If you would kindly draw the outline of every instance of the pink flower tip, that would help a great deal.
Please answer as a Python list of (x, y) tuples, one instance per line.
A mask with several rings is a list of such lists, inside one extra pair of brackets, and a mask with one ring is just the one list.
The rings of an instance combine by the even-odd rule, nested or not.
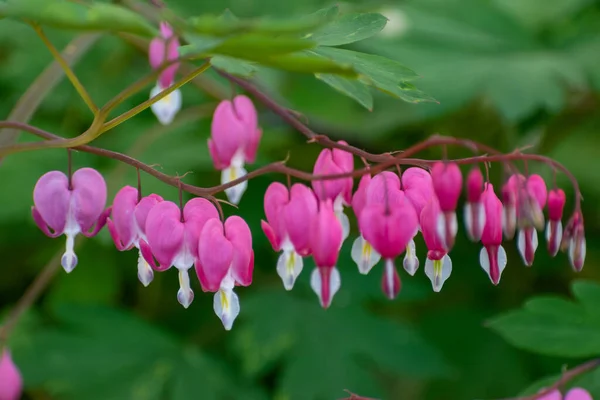
[(20, 372), (13, 361), (9, 350), (6, 348), (2, 350), (2, 354), (0, 358), (0, 400), (20, 400), (23, 389), (23, 380)]

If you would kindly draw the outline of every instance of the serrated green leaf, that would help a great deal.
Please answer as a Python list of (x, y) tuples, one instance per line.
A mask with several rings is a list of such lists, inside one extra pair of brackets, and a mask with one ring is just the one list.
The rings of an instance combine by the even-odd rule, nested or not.
[(253, 63), (231, 57), (223, 56), (214, 56), (210, 59), (211, 65), (217, 68), (225, 71), (231, 74), (240, 76), (245, 77), (249, 77), (253, 75), (256, 71), (256, 67)]
[(384, 57), (342, 49), (326, 47), (319, 47), (311, 51), (312, 52), (335, 61), (352, 65), (361, 76), (361, 80), (388, 94), (399, 98), (408, 102), (416, 103), (426, 101), (436, 101), (432, 97), (422, 92), (412, 85), (406, 82), (418, 78), (416, 73), (398, 62)]
[[(546, 296), (532, 299), (521, 309), (512, 311), (494, 318), (488, 326), (510, 343), (519, 348), (548, 355), (567, 357), (582, 357), (597, 356), (600, 352), (600, 317), (585, 312), (587, 307), (582, 304), (553, 297)], [(588, 290), (596, 295), (600, 288), (596, 284), (596, 287), (588, 286)], [(579, 291), (583, 286), (579, 282)]]
[(361, 14), (350, 14), (344, 15), (321, 28), (309, 37), (320, 45), (327, 46), (335, 46), (347, 44), (366, 39), (376, 34), (382, 30), (387, 22), (386, 18), (380, 14), (374, 13), (365, 13)]
[(350, 385), (353, 391), (379, 396), (382, 391), (376, 380), (368, 378), (367, 365), (374, 365), (399, 374), (424, 377), (441, 376), (448, 372), (448, 367), (434, 348), (420, 338), (416, 331), (406, 324), (384, 319), (367, 313), (359, 307), (331, 308), (323, 311), (316, 301), (307, 301), (282, 291), (263, 291), (258, 294), (244, 298), (244, 325), (234, 339), (248, 373), (263, 373), (277, 362), (283, 362), (281, 378), (278, 382), (277, 393), (284, 398), (292, 400), (299, 399), (338, 398), (342, 390)]
[(143, 17), (123, 7), (112, 4), (102, 3), (95, 3), (87, 5), (61, 0), (21, 0), (0, 4), (0, 15), (13, 18), (29, 20), (40, 24), (58, 28), (69, 29), (101, 31), (126, 32), (151, 37), (159, 33)]
[(340, 92), (352, 98), (368, 110), (372, 110), (373, 106), (373, 98), (370, 92), (369, 87), (359, 81), (332, 74), (315, 74), (316, 77)]

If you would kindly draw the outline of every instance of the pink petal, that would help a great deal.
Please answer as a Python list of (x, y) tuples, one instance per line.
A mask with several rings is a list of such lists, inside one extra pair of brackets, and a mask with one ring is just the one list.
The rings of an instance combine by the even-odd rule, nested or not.
[(0, 359), (0, 399), (5, 400), (17, 400), (21, 398), (23, 387), (23, 381), (22, 376), (16, 365), (14, 363), (11, 357), (10, 351), (6, 348), (0, 350), (2, 353)]
[(254, 134), (250, 138), (248, 142), (244, 151), (245, 156), (245, 160), (249, 165), (255, 162), (256, 155), (261, 137), (262, 137), (262, 130), (259, 128), (257, 128)]
[(111, 236), (112, 239), (117, 249), (120, 251), (131, 250), (129, 249), (133, 248), (133, 243), (129, 246), (125, 246), (124, 242), (122, 240), (119, 236), (117, 229), (112, 220), (108, 219), (107, 222), (107, 227)]
[(384, 171), (376, 175), (372, 178), (371, 182), (367, 188), (366, 195), (366, 204), (376, 204), (385, 205), (386, 203), (390, 205), (399, 204), (403, 202), (404, 194), (400, 189), (400, 179), (397, 174), (388, 171)]
[(231, 216), (226, 220), (225, 225), (226, 238), (230, 241), (233, 246), (233, 260), (231, 266), (232, 275), (236, 282), (243, 286), (249, 286), (252, 282), (252, 275), (254, 266), (253, 261), (252, 238), (250, 229), (245, 221), (241, 218), (237, 216)]
[(245, 134), (248, 135), (244, 138), (247, 140), (252, 136), (254, 136), (258, 127), (258, 117), (256, 109), (253, 103), (250, 98), (244, 95), (238, 95), (234, 98), (233, 103), (235, 106), (235, 115), (244, 125), (247, 128)]
[(310, 236), (310, 246), (315, 263), (319, 267), (334, 267), (337, 262), (337, 260), (342, 242), (342, 227), (334, 213), (331, 201), (327, 200), (320, 203), (318, 212), (311, 225)]
[[(109, 223), (109, 229), (114, 240), (116, 236), (119, 240), (121, 244), (121, 248), (127, 249), (132, 247), (135, 237), (136, 232), (134, 212), (138, 201), (138, 190), (130, 186), (125, 186), (117, 193), (114, 199), (112, 208), (111, 219)], [(114, 236), (112, 230), (114, 230), (116, 235)], [(115, 245), (119, 248), (116, 240)]]
[(316, 217), (318, 210), (317, 200), (311, 189), (302, 184), (294, 184), (291, 189), (291, 198), (289, 203), (284, 207), (282, 212), (285, 226), (290, 239), (296, 251), (302, 255), (306, 255), (310, 253), (310, 232), (312, 221)]
[[(65, 227), (71, 194), (68, 187), (68, 179), (66, 175), (58, 171), (52, 171), (45, 174), (39, 179), (34, 188), (33, 197), (36, 212), (47, 225), (58, 235), (62, 234)], [(36, 223), (40, 226), (39, 220), (36, 218)]]
[(261, 221), (261, 228), (262, 228), (265, 235), (269, 241), (274, 251), (279, 252), (281, 249), (280, 245), (279, 240), (274, 230), (266, 221), (262, 220)]
[[(329, 200), (334, 201), (341, 193), (343, 196), (348, 187), (346, 178), (338, 179), (316, 180), (312, 181), (312, 185), (314, 192), (319, 200)], [(318, 175), (333, 175), (345, 172), (333, 161), (331, 150), (324, 149), (314, 165), (313, 174)]]
[(223, 229), (223, 224), (217, 219), (210, 219), (204, 226), (200, 236), (198, 250), (200, 265), (196, 265), (196, 269), (199, 279), (202, 275), (203, 286), (207, 291), (215, 292), (219, 290), (222, 280), (225, 278), (233, 260), (234, 252), (232, 243), (224, 236)]
[(433, 196), (434, 194), (433, 186), (431, 176), (428, 172), (423, 169), (415, 167), (412, 167), (405, 170), (401, 176), (402, 185), (405, 195), (415, 210), (418, 216), (420, 216), (423, 209)]
[(170, 25), (166, 22), (161, 22), (160, 25), (160, 29), (161, 35), (164, 39), (168, 39), (174, 35), (173, 31)]
[(563, 397), (560, 391), (558, 390), (554, 390), (549, 393), (539, 398), (538, 400), (563, 400)]
[(34, 220), (34, 221), (38, 227), (43, 233), (52, 238), (55, 238), (61, 235), (64, 232), (60, 231), (50, 232), (49, 228), (37, 209), (34, 207), (32, 207), (32, 216)]
[[(180, 220), (181, 216), (179, 207), (175, 203), (168, 201), (164, 201), (157, 204), (149, 213), (146, 222), (145, 230), (148, 244), (152, 251), (152, 253), (159, 263), (161, 269), (167, 269), (172, 265), (173, 261), (182, 248), (184, 243), (184, 225)], [(149, 263), (151, 262), (145, 257)]]
[(278, 182), (274, 182), (270, 184), (265, 193), (264, 202), (264, 209), (267, 220), (276, 238), (276, 246), (272, 246), (279, 249), (287, 234), (285, 223), (281, 213), (283, 208), (289, 201), (289, 193), (286, 186)]
[(76, 171), (72, 177), (72, 197), (73, 195), (72, 210), (75, 218), (83, 232), (88, 231), (98, 220), (102, 214), (106, 204), (107, 190), (106, 184), (101, 174), (93, 168), (83, 168)]
[(438, 201), (436, 197), (432, 197), (430, 201), (423, 209), (421, 213), (421, 229), (424, 240), (429, 251), (434, 252), (438, 255), (441, 254), (440, 258), (431, 258), (434, 259), (440, 259), (446, 253), (444, 243), (438, 232), (438, 222), (441, 211)]
[(555, 221), (560, 221), (562, 218), (564, 207), (566, 200), (565, 192), (561, 189), (554, 189), (549, 192), (548, 197), (548, 203), (547, 201), (549, 219)]
[(366, 206), (361, 215), (361, 224), (363, 236), (375, 249), (379, 253), (385, 258), (392, 259), (400, 255), (417, 232), (418, 226), (418, 220), (414, 209), (408, 205), (392, 207), (387, 207), (380, 204), (371, 204)]
[(500, 245), (502, 241), (502, 213), (503, 207), (501, 202), (494, 192), (493, 184), (489, 183), (486, 183), (484, 191), (482, 195), (481, 201), (485, 209), (485, 222), (484, 229), (482, 233), (481, 242), (485, 245)]
[(208, 200), (204, 198), (192, 198), (185, 204), (183, 211), (185, 231), (185, 237), (184, 242), (191, 253), (195, 258), (198, 253), (198, 243), (201, 232), (206, 222), (211, 219), (219, 219), (219, 214), (215, 206)]
[(593, 399), (589, 392), (586, 390), (582, 388), (574, 388), (570, 390), (569, 390), (566, 395), (565, 394), (564, 400), (593, 400)]
[[(352, 201), (352, 207), (358, 223), (360, 219), (360, 215), (366, 204), (366, 196), (367, 188), (371, 181), (371, 174), (366, 174), (361, 177), (358, 187), (353, 196)], [(360, 223), (359, 228), (360, 230)]]
[(220, 170), (227, 168), (229, 166), (230, 160), (223, 160), (217, 150), (214, 144), (214, 141), (210, 138), (209, 138), (207, 143), (210, 155), (211, 155), (215, 169)]
[(479, 167), (473, 167), (470, 171), (467, 177), (466, 188), (467, 194), (467, 198), (468, 202), (473, 203), (478, 202), (482, 194), (483, 190), (484, 181), (483, 176)]
[(95, 222), (95, 224), (92, 230), (90, 231), (86, 230), (81, 232), (83, 235), (89, 238), (96, 236), (105, 225), (111, 213), (112, 209), (112, 207), (108, 207), (107, 209), (103, 210), (101, 214)]
[(151, 194), (142, 198), (135, 208), (134, 215), (139, 229), (145, 234), (145, 227), (147, 218), (152, 208), (158, 203), (163, 201), (162, 197), (156, 194)]
[[(340, 168), (341, 172), (352, 172), (354, 169), (354, 158), (352, 154), (343, 150), (335, 148), (332, 151), (332, 158), (334, 163)], [(344, 178), (339, 181), (343, 183), (343, 189), (341, 193), (344, 199), (345, 204), (350, 204), (352, 200), (353, 178)], [(349, 145), (344, 141), (338, 141), (339, 144)]]
[(533, 174), (528, 177), (526, 184), (527, 191), (537, 202), (541, 210), (545, 207), (547, 199), (548, 194), (547, 189), (545, 182), (541, 176), (536, 174)]
[(433, 166), (431, 173), (434, 190), (439, 201), (441, 210), (446, 212), (455, 211), (457, 204), (462, 188), (462, 175), (460, 169), (457, 164), (453, 163), (436, 162)]
[(164, 39), (160, 38), (154, 38), (150, 43), (148, 52), (149, 56), (149, 63), (153, 69), (157, 69), (161, 66), (165, 59), (165, 43)]

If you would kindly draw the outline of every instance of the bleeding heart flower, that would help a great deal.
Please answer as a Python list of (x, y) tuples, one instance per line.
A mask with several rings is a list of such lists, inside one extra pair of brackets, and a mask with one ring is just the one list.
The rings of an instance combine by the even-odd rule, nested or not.
[[(368, 204), (361, 213), (360, 224), (364, 236), (382, 256), (385, 260), (385, 266), (382, 284), (383, 292), (391, 299), (395, 298), (399, 292), (401, 283), (399, 276), (394, 265), (394, 259), (404, 252), (409, 243), (418, 231), (418, 219), (413, 208), (408, 202), (404, 201), (396, 204), (382, 204), (376, 203)], [(396, 191), (402, 192), (398, 189), (391, 189), (389, 198), (402, 198)]]
[[(102, 176), (96, 170), (89, 168), (83, 168), (76, 171), (72, 176), (71, 180), (63, 173), (59, 171), (52, 171), (45, 174), (37, 181), (33, 194), (34, 205), (32, 209), (32, 216), (38, 227), (48, 236), (54, 238), (66, 234), (66, 250), (61, 259), (61, 264), (66, 272), (70, 272), (76, 267), (78, 260), (74, 252), (74, 239), (80, 233), (87, 237), (93, 237), (102, 229), (110, 212), (110, 208), (104, 210), (106, 202), (106, 184)], [(95, 225), (94, 230), (90, 230)]]
[(554, 189), (549, 192), (547, 206), (549, 219), (546, 228), (546, 236), (548, 252), (551, 256), (555, 256), (558, 253), (562, 239), (563, 234), (562, 217), (566, 199), (565, 192), (561, 189)]
[[(348, 237), (350, 228), (348, 217), (343, 212), (344, 206), (350, 206), (352, 199), (353, 179), (350, 177), (346, 178), (312, 181), (312, 184), (314, 192), (319, 200), (332, 200), (334, 211), (343, 228), (343, 241)], [(323, 149), (316, 161), (313, 170), (313, 175), (332, 175), (354, 171), (354, 162), (352, 154), (342, 150), (334, 148), (335, 149)], [(347, 145), (346, 141), (337, 141), (341, 144)]]
[(564, 398), (559, 390), (554, 390), (547, 394), (537, 399), (542, 400), (593, 400), (592, 396), (585, 389), (579, 388), (573, 388), (568, 391)]
[(522, 258), (526, 266), (532, 266), (535, 254), (538, 244), (537, 230), (543, 229), (544, 225), (544, 217), (542, 211), (546, 204), (547, 196), (547, 189), (544, 181), (541, 176), (535, 174), (528, 177), (525, 184), (525, 190), (520, 191), (518, 198), (517, 219), (519, 227), (518, 238), (518, 248)]
[(367, 202), (367, 189), (371, 181), (370, 173), (362, 176), (357, 189), (352, 198), (352, 206), (357, 222), (360, 235), (353, 243), (351, 251), (351, 256), (353, 260), (357, 265), (360, 273), (365, 275), (369, 273), (372, 268), (378, 263), (381, 258), (380, 254), (375, 251), (370, 243), (366, 240), (365, 240), (360, 227), (360, 216)]
[(492, 184), (486, 182), (484, 191), (481, 198), (486, 214), (486, 221), (482, 235), (481, 241), (484, 247), (480, 251), (480, 262), (481, 266), (488, 274), (493, 284), (497, 285), (507, 262), (506, 252), (502, 246), (502, 203), (495, 193)]
[(291, 290), (303, 267), (302, 257), (310, 255), (310, 240), (309, 236), (312, 220), (317, 212), (317, 201), (311, 189), (301, 184), (294, 184), (289, 193), (286, 187), (278, 182), (274, 182), (268, 188), (265, 194), (264, 207), (268, 222), (262, 220), (261, 225), (274, 250), (278, 252), (283, 250), (277, 261), (277, 271), (283, 282), (286, 290)]
[(440, 236), (444, 242), (448, 252), (453, 246), (458, 227), (455, 212), (462, 188), (462, 175), (459, 166), (454, 163), (436, 162), (433, 166), (431, 172), (433, 186), (437, 197), (439, 201), (441, 212), (438, 226)]
[(425, 273), (431, 281), (433, 289), (436, 293), (441, 290), (444, 283), (449, 277), (452, 271), (452, 262), (445, 248), (445, 244), (439, 234), (438, 227), (439, 215), (441, 211), (437, 197), (433, 197), (421, 212), (421, 228), (424, 240), (428, 249), (427, 258), (425, 266)]
[[(140, 240), (148, 241), (145, 234), (145, 226), (147, 217), (150, 211), (155, 205), (164, 200), (161, 196), (154, 194), (141, 198), (139, 196), (138, 190), (130, 186), (125, 186), (117, 193), (113, 202), (111, 217), (107, 221), (107, 226), (115, 245), (119, 251), (129, 250), (135, 247), (140, 250)], [(138, 278), (143, 285), (147, 287), (153, 279), (153, 271), (142, 255), (141, 251), (139, 251), (138, 261)]]
[[(406, 198), (413, 207), (419, 219), (422, 211), (434, 196), (434, 190), (431, 176), (428, 172), (420, 168), (412, 167), (405, 170), (402, 174), (401, 183)], [(403, 263), (404, 269), (412, 276), (415, 274), (419, 266), (419, 261), (416, 255), (416, 246), (413, 238), (406, 247), (406, 251)], [(421, 223), (419, 220), (419, 226)]]
[(319, 201), (319, 209), (316, 215), (312, 220), (310, 231), (310, 246), (316, 266), (311, 275), (311, 286), (317, 295), (323, 308), (328, 308), (335, 294), (339, 289), (341, 285), (340, 275), (336, 265), (341, 245), (343, 240), (342, 235), (342, 227), (334, 212), (331, 200)]
[(519, 194), (524, 188), (526, 178), (520, 174), (512, 174), (502, 188), (502, 195), (503, 209), (502, 222), (504, 235), (507, 240), (511, 240), (515, 234), (517, 223), (517, 205)]
[(583, 217), (580, 211), (575, 211), (569, 220), (564, 231), (561, 247), (564, 250), (568, 249), (569, 258), (573, 269), (577, 272), (581, 271), (584, 264), (586, 253), (586, 241), (585, 237)]
[(10, 352), (7, 348), (2, 349), (0, 348), (1, 353), (0, 362), (0, 400), (17, 400), (21, 398), (23, 387), (23, 380), (20, 372), (12, 360)]
[(231, 330), (235, 318), (239, 315), (240, 309), (239, 298), (233, 291), (234, 285), (249, 286), (252, 282), (252, 276), (254, 265), (254, 253), (252, 249), (252, 241), (251, 232), (245, 221), (237, 216), (230, 216), (223, 225), (219, 219), (211, 219), (205, 223), (199, 238), (198, 249), (198, 260), (196, 264), (196, 270), (199, 280), (204, 291), (215, 292), (213, 304), (215, 313), (221, 320), (226, 330)]
[[(208, 141), (208, 146), (215, 168), (222, 171), (221, 176), (221, 183), (225, 184), (246, 175), (245, 164), (254, 162), (260, 139), (263, 131), (258, 127), (258, 119), (257, 112), (251, 100), (247, 96), (238, 95), (232, 101), (226, 100), (221, 101), (214, 112), (211, 128), (211, 137)], [(231, 203), (238, 204), (247, 187), (246, 181), (225, 190), (226, 195)]]
[[(160, 27), (161, 36), (153, 39), (150, 43), (148, 54), (151, 67), (156, 70), (160, 68), (163, 64), (175, 61), (179, 58), (179, 40), (174, 34), (172, 28), (165, 22), (161, 22)], [(170, 124), (181, 107), (181, 92), (177, 89), (151, 106), (152, 110), (161, 124), (166, 125)], [(158, 79), (157, 84), (151, 91), (150, 96), (151, 98), (155, 96), (172, 85), (177, 71), (179, 67), (179, 62), (170, 65), (161, 72)]]
[(485, 225), (485, 211), (481, 200), (484, 182), (483, 176), (478, 166), (471, 169), (468, 175), (466, 184), (467, 200), (464, 211), (465, 224), (468, 236), (471, 241), (476, 242), (481, 239), (481, 235)]
[(145, 232), (148, 240), (139, 239), (140, 249), (144, 258), (155, 271), (164, 271), (173, 266), (178, 269), (180, 288), (177, 294), (178, 302), (187, 309), (195, 297), (190, 285), (188, 271), (196, 262), (198, 251), (198, 242), (201, 231), (207, 221), (213, 218), (219, 219), (219, 215), (214, 205), (204, 198), (193, 198), (186, 203), (182, 211), (175, 203), (168, 201), (159, 202), (151, 209), (146, 219)]

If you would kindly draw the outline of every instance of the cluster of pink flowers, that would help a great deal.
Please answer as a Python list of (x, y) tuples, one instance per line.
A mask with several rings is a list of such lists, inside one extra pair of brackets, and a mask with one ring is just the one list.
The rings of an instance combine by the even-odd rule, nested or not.
[[(439, 292), (453, 270), (450, 255), (458, 229), (456, 212), (463, 185), (462, 173), (456, 163), (439, 161), (433, 164), (431, 172), (413, 166), (399, 174), (388, 171), (362, 177), (356, 190), (352, 196), (353, 182), (351, 178), (343, 178), (313, 181), (313, 190), (301, 184), (294, 184), (290, 190), (280, 183), (273, 183), (267, 190), (264, 203), (267, 220), (262, 226), (275, 251), (282, 251), (277, 263), (277, 270), (287, 290), (291, 290), (303, 266), (302, 257), (312, 255), (318, 268), (311, 274), (311, 284), (324, 308), (328, 307), (341, 282), (336, 264), (341, 246), (349, 231), (349, 222), (343, 211), (343, 205), (351, 205), (357, 220), (360, 235), (352, 245), (351, 255), (361, 274), (366, 274), (383, 258), (382, 290), (388, 298), (396, 298), (402, 283), (393, 261), (404, 253), (403, 268), (413, 276), (419, 267), (414, 238), (420, 231), (427, 247), (427, 253), (424, 270), (435, 292)], [(525, 264), (531, 267), (538, 244), (537, 231), (544, 229), (544, 207), (548, 207), (549, 220), (546, 226), (547, 248), (553, 257), (561, 247), (568, 250), (572, 266), (577, 271), (581, 270), (585, 256), (585, 242), (581, 213), (576, 211), (563, 232), (561, 220), (566, 196), (560, 188), (548, 191), (542, 177), (534, 174), (527, 177), (519, 174), (512, 175), (502, 189), (503, 203), (498, 197), (491, 183), (485, 182), (480, 169), (475, 166), (467, 175), (464, 219), (467, 235), (474, 242), (481, 242), (480, 263), (494, 285), (498, 284), (507, 262), (506, 252), (502, 246), (503, 237), (511, 239), (518, 227), (518, 248)], [(315, 163), (314, 174), (338, 174), (353, 171), (353, 156), (345, 151), (324, 149)]]
[(563, 396), (559, 390), (555, 390), (539, 398), (539, 400), (593, 400), (593, 399), (589, 392), (582, 388), (572, 388)]

